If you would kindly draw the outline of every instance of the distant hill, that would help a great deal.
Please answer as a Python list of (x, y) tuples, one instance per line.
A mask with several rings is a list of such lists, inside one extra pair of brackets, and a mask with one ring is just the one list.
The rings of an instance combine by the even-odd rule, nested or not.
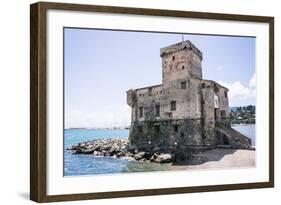
[(239, 106), (231, 107), (230, 110), (230, 120), (232, 124), (254, 124), (255, 122), (255, 117), (256, 107), (253, 105), (248, 105), (246, 106)]

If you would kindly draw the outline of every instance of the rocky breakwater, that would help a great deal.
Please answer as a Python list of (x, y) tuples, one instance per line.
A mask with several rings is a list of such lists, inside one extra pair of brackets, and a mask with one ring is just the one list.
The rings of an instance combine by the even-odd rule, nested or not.
[(74, 154), (86, 154), (90, 155), (107, 157), (120, 158), (132, 160), (136, 160), (142, 162), (168, 163), (171, 163), (175, 161), (175, 156), (173, 153), (163, 152), (159, 149), (154, 149), (151, 151), (140, 151), (133, 149), (129, 148), (129, 141), (126, 139), (99, 139), (80, 143), (66, 149)]

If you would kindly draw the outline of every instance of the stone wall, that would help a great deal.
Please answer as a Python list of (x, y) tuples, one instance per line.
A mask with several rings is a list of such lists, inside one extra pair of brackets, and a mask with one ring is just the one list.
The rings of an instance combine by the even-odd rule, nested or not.
[(160, 53), (162, 58), (163, 87), (170, 87), (169, 82), (174, 81), (180, 79), (184, 77), (187, 78), (191, 78), (202, 79), (202, 68), (201, 66), (202, 54), (194, 45), (189, 42), (191, 41), (188, 41), (166, 47), (161, 49)]
[[(141, 89), (136, 90), (135, 95), (135, 105), (133, 108), (133, 121), (137, 120), (140, 121), (148, 120), (169, 119), (201, 118), (201, 107), (199, 85), (200, 87), (200, 81), (195, 79), (180, 79), (178, 80), (172, 81), (169, 83), (169, 87), (164, 88), (160, 86)], [(172, 100), (176, 102), (176, 110), (171, 110), (171, 104)], [(160, 105), (160, 115), (156, 117), (156, 105)], [(186, 88), (184, 89), (181, 88), (181, 82), (186, 82)], [(139, 109), (141, 106), (143, 109), (143, 117), (140, 117), (140, 113)], [(131, 98), (129, 101), (133, 101)]]
[(140, 150), (144, 150), (148, 151), (155, 148), (159, 147), (164, 148), (174, 148), (178, 145), (185, 146), (196, 146), (202, 145), (202, 134), (201, 119), (183, 119), (181, 120), (168, 120), (150, 121), (134, 122), (133, 121), (129, 139), (131, 146), (139, 149)]
[[(185, 41), (174, 45), (163, 48), (160, 51), (162, 59), (162, 65), (163, 75), (162, 84), (128, 91), (127, 94), (127, 100), (132, 109), (132, 119), (130, 133), (130, 145), (139, 149), (152, 149), (156, 147), (179, 147), (214, 146), (218, 141), (216, 138), (216, 122), (227, 124), (227, 120), (229, 116), (228, 98), (227, 94), (228, 90), (224, 87), (213, 81), (202, 79), (202, 70), (201, 66), (202, 54), (190, 41)], [(215, 107), (215, 101), (218, 102)]]
[[(216, 143), (216, 134), (215, 132), (216, 122), (228, 124), (227, 122), (228, 120), (229, 114), (228, 97), (227, 95), (228, 89), (224, 87), (213, 81), (206, 80), (202, 80), (201, 83), (201, 95), (202, 111), (201, 115), (202, 119), (202, 126), (204, 129), (203, 137), (205, 145), (211, 145)], [(217, 108), (215, 108), (214, 96), (218, 96), (218, 101), (219, 103)], [(226, 96), (225, 94), (226, 91)]]

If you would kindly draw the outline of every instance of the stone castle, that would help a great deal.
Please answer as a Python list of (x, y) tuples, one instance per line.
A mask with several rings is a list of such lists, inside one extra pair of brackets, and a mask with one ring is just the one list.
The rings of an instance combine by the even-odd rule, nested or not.
[(230, 127), (229, 118), (229, 110), (228, 89), (214, 81), (202, 79), (202, 52), (189, 41), (183, 41), (160, 49), (160, 55), (162, 59), (162, 84), (142, 88), (127, 90), (127, 102), (132, 111), (131, 118), (131, 124), (129, 140), (130, 146), (142, 150), (147, 150), (157, 148), (165, 148), (186, 150), (207, 148), (219, 146), (234, 148), (242, 148), (246, 149), (251, 147), (251, 140)]

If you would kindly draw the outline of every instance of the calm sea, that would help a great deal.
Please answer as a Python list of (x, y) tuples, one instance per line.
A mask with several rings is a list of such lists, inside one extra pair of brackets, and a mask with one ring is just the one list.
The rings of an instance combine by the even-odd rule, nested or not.
[[(134, 172), (157, 171), (163, 171), (168, 169), (168, 166), (164, 164), (148, 163), (143, 163), (135, 161), (131, 161), (124, 159), (117, 159), (109, 157), (101, 157), (90, 155), (75, 155), (65, 149), (64, 154), (64, 176), (87, 175), (102, 174), (123, 173)], [(128, 138), (129, 134), (129, 130), (90, 130), (84, 129), (78, 130), (64, 130), (64, 137), (65, 135), (64, 142), (65, 148), (70, 147), (78, 143), (96, 139), (107, 138)]]
[[(109, 157), (99, 157), (91, 155), (77, 155), (71, 154), (71, 152), (65, 149), (69, 147), (78, 143), (96, 139), (107, 138), (128, 138), (129, 130), (101, 130), (79, 129), (75, 129), (71, 130), (64, 130), (64, 144), (65, 148), (64, 155), (64, 176), (86, 175), (103, 174), (123, 173), (134, 172), (157, 171), (163, 171), (168, 169), (168, 165), (163, 164), (149, 163), (143, 163), (134, 161), (130, 161), (125, 159), (117, 159)], [(245, 135), (251, 138), (255, 144), (255, 125), (237, 125), (232, 127)]]
[(255, 137), (256, 135), (255, 124), (251, 124), (249, 125), (232, 125), (232, 128), (248, 137), (251, 139), (252, 139), (252, 145), (255, 146)]

